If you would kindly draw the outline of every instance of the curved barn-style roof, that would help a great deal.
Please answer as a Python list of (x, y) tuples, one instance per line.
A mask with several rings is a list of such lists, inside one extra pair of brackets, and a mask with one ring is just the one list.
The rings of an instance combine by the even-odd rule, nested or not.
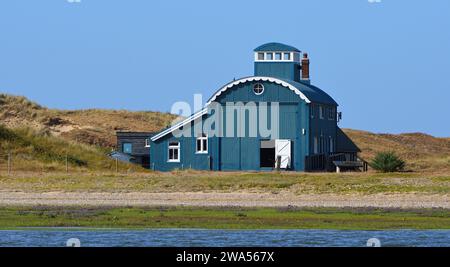
[(267, 43), (262, 45), (258, 47), (253, 51), (258, 52), (279, 52), (283, 51), (288, 52), (301, 52), (300, 50), (294, 47), (280, 43), (273, 42), (271, 43)]
[(289, 80), (280, 79), (272, 77), (253, 76), (240, 79), (229, 83), (217, 91), (208, 101), (206, 105), (208, 105), (215, 101), (221, 95), (229, 89), (237, 85), (248, 82), (257, 81), (266, 81), (278, 84), (292, 91), (307, 103), (315, 102), (320, 103), (326, 104), (337, 105), (337, 103), (326, 93), (320, 89), (316, 87), (311, 85), (293, 81)]
[[(207, 107), (225, 92), (229, 89), (240, 84), (249, 82), (258, 81), (266, 81), (278, 84), (292, 91), (308, 104), (312, 102), (325, 104), (338, 105), (327, 93), (316, 87), (311, 85), (293, 81), (289, 80), (284, 80), (272, 77), (268, 77), (252, 76), (233, 81), (229, 83), (221, 88), (210, 98), (206, 104)], [(191, 116), (180, 122), (171, 127), (164, 130), (151, 138), (152, 141), (156, 141), (162, 137), (199, 118), (208, 113), (208, 109), (204, 108)]]
[(319, 88), (310, 84), (303, 83), (290, 80), (282, 80), (286, 82), (297, 88), (300, 91), (309, 99), (313, 102), (325, 104), (335, 105), (338, 106), (338, 103), (329, 95), (325, 92)]

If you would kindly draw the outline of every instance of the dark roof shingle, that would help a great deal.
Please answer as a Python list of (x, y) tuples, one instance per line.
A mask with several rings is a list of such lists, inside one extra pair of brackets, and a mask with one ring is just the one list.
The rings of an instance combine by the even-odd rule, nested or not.
[(272, 51), (277, 51), (296, 52), (301, 52), (300, 50), (294, 47), (280, 43), (273, 42), (271, 43), (267, 43), (262, 45), (258, 47), (253, 51), (258, 52), (260, 52), (265, 51), (263, 52)]

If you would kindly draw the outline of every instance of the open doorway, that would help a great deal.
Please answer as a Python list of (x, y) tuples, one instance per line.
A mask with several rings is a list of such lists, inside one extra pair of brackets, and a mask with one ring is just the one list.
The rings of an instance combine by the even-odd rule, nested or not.
[(275, 141), (273, 140), (261, 140), (260, 149), (260, 167), (263, 168), (274, 168), (275, 166)]

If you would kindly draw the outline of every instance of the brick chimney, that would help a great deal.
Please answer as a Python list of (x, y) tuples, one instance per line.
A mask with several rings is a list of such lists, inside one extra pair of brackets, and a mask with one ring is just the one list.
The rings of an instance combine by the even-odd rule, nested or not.
[(310, 61), (307, 53), (303, 53), (303, 57), (301, 62), (302, 66), (302, 72), (301, 79), (304, 80), (309, 81), (310, 79)]

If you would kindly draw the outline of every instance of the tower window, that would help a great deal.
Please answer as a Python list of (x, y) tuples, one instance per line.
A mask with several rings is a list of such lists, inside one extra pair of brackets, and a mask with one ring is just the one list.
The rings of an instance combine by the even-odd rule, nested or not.
[(275, 60), (281, 60), (282, 58), (282, 54), (280, 53), (275, 53)]
[(258, 53), (258, 60), (264, 60), (264, 53)]
[(284, 58), (282, 59), (287, 60), (291, 60), (291, 58), (290, 53), (284, 53), (284, 57), (283, 55)]
[(262, 84), (258, 83), (259, 84), (255, 84), (253, 88), (254, 93), (257, 95), (261, 95), (264, 91), (264, 86)]
[(273, 60), (273, 53), (266, 53), (266, 60)]

